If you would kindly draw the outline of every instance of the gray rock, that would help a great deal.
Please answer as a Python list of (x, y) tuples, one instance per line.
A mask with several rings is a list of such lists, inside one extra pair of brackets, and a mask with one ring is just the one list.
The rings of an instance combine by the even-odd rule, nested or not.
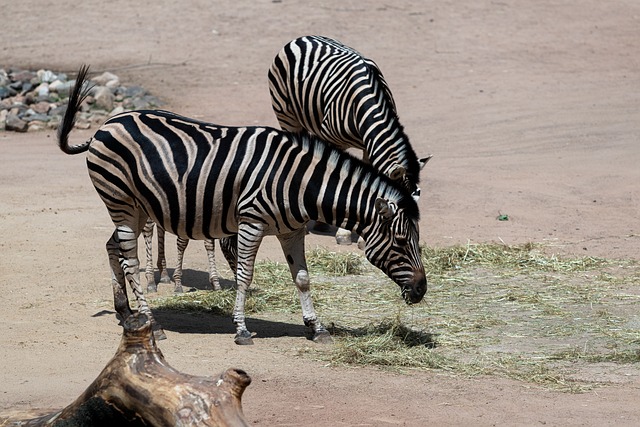
[(37, 77), (35, 72), (26, 70), (17, 70), (10, 73), (9, 76), (14, 82), (31, 82), (31, 80)]
[(16, 93), (21, 91), (22, 90), (23, 82), (19, 80), (13, 82), (8, 85), (8, 88), (14, 90)]
[[(25, 132), (43, 129), (55, 129), (62, 119), (66, 110), (66, 101), (71, 89), (75, 84), (75, 80), (69, 81), (64, 73), (55, 74), (52, 70), (41, 69), (36, 72), (25, 70), (4, 70), (0, 68), (0, 130)], [(126, 87), (120, 86), (119, 78), (114, 74), (106, 72), (92, 79), (97, 86), (81, 106), (76, 125), (80, 128), (87, 128), (94, 124), (101, 124), (109, 117), (133, 109), (147, 109), (159, 107), (162, 103), (155, 97), (148, 94), (143, 87), (137, 85)]]
[(42, 122), (46, 122), (50, 120), (50, 116), (49, 116), (45, 114), (41, 114), (37, 113), (32, 110), (27, 110), (27, 112), (20, 118), (24, 121), (28, 122), (37, 121)]
[(97, 86), (93, 92), (93, 97), (95, 102), (95, 106), (100, 109), (104, 110), (109, 111), (113, 110), (115, 97), (109, 88), (105, 86)]
[(66, 103), (65, 105), (61, 105), (53, 107), (49, 110), (49, 116), (63, 116), (66, 111), (67, 107)]
[(129, 86), (131, 87), (127, 87), (124, 91), (124, 96), (129, 98), (140, 97), (144, 95), (145, 95), (145, 91), (142, 87), (138, 86)]
[(6, 131), (27, 132), (28, 128), (28, 123), (25, 121), (20, 119), (17, 115), (13, 114), (8, 114), (6, 119), (5, 126)]
[(44, 101), (40, 101), (31, 105), (31, 109), (36, 113), (41, 114), (47, 114), (48, 112), (51, 108), (51, 103)]

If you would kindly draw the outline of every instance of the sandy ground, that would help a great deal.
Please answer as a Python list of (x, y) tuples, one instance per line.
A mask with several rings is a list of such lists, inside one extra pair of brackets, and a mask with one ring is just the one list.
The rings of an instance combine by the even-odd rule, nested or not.
[[(165, 109), (226, 125), (276, 124), (269, 102), (266, 73), (274, 54), (290, 39), (306, 34), (332, 35), (377, 61), (393, 90), (401, 119), (417, 153), (436, 155), (423, 174), (421, 239), (429, 245), (441, 246), (467, 242), (544, 243), (555, 253), (639, 259), (640, 232), (640, 57), (636, 46), (640, 36), (640, 4), (632, 1), (439, 1), (317, 1), (306, 7), (290, 1), (161, 2), (144, 0), (135, 2), (61, 1), (45, 8), (36, 0), (4, 3), (0, 31), (0, 66), (74, 71), (83, 63), (118, 74), (124, 82), (143, 85), (166, 102)], [(22, 135), (0, 132), (0, 282), (2, 297), (0, 304), (0, 413), (64, 407), (82, 392), (114, 353), (122, 332), (113, 315), (105, 243), (112, 230), (110, 219), (89, 181), (82, 157), (63, 156), (57, 149), (53, 131)], [(405, 425), (549, 425), (566, 426), (639, 425), (640, 382), (623, 380), (589, 393), (574, 395), (540, 390), (526, 384), (494, 378), (468, 379), (429, 373), (394, 374), (373, 369), (332, 368), (296, 356), (296, 349), (312, 344), (301, 336), (300, 318), (252, 322), (260, 337), (252, 347), (235, 347), (230, 320), (191, 316), (163, 320), (169, 338), (159, 344), (169, 363), (183, 372), (212, 376), (231, 366), (246, 370), (253, 379), (242, 400), (247, 419), (254, 425), (372, 426)], [(187, 255), (187, 268), (203, 272), (207, 264), (201, 244), (192, 244)], [(281, 260), (274, 240), (266, 240), (260, 257)], [(308, 244), (332, 247), (331, 239), (313, 236)], [(71, 137), (80, 141), (92, 133), (79, 131)], [(508, 214), (510, 221), (496, 221), (498, 214)]]

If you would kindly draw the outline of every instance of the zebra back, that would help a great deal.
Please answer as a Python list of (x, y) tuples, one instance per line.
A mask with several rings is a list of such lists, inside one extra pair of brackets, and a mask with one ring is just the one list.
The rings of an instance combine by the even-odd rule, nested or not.
[(406, 189), (413, 193), (417, 188), (420, 170), (426, 161), (418, 159), (399, 120), (394, 99), (387, 83), (375, 62), (362, 56), (358, 51), (330, 38), (319, 36), (307, 36), (296, 39), (285, 45), (274, 59), (268, 75), (273, 109), (282, 128), (293, 131), (306, 130), (335, 145), (341, 149), (354, 148), (362, 149), (366, 158), (376, 169), (395, 180), (403, 181)]
[(418, 211), (416, 203), (394, 182), (378, 173), (370, 166), (314, 137), (303, 134), (292, 134), (265, 127), (223, 127), (190, 119), (165, 111), (135, 111), (121, 114), (110, 119), (96, 132), (90, 147), (87, 162), (93, 183), (105, 202), (115, 222), (128, 221), (132, 227), (138, 216), (133, 211), (139, 207), (164, 229), (178, 236), (191, 239), (218, 238), (236, 234), (240, 220), (260, 221), (270, 235), (298, 229), (310, 219), (319, 220), (363, 233), (375, 223), (374, 200), (382, 197), (401, 207), (417, 222)]

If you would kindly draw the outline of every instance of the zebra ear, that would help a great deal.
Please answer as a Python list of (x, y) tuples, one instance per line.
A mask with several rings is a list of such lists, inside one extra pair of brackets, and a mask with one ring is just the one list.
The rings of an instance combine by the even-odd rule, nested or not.
[(402, 166), (398, 164), (394, 164), (391, 168), (389, 172), (389, 178), (395, 181), (398, 181), (402, 179), (406, 174), (406, 169)]
[(391, 203), (387, 200), (382, 198), (377, 198), (375, 202), (375, 206), (376, 210), (383, 218), (388, 219), (392, 218), (395, 214), (397, 210), (395, 203)]
[(429, 155), (429, 156), (422, 158), (418, 160), (420, 167), (421, 171), (424, 168), (427, 163), (433, 156), (434, 155)]

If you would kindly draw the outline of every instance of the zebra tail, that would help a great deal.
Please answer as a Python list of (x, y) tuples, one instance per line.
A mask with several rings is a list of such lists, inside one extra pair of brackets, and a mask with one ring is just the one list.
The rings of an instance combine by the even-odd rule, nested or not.
[(78, 73), (74, 87), (69, 98), (68, 105), (63, 119), (58, 128), (58, 144), (61, 150), (67, 154), (77, 154), (88, 150), (91, 139), (81, 144), (70, 146), (68, 143), (68, 137), (75, 124), (75, 117), (85, 99), (93, 88), (93, 85), (85, 85), (89, 69), (89, 65), (82, 65)]

